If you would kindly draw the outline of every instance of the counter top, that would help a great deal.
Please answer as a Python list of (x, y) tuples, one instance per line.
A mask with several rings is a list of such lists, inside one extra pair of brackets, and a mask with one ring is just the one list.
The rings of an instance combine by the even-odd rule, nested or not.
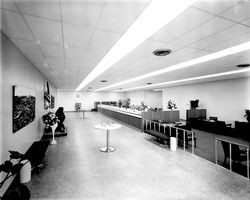
[(114, 111), (117, 112), (125, 114), (139, 118), (141, 118), (141, 114), (140, 111), (135, 111), (135, 112), (131, 110), (128, 110), (122, 109), (118, 107), (102, 105), (103, 106), (98, 106), (98, 108), (101, 108)]

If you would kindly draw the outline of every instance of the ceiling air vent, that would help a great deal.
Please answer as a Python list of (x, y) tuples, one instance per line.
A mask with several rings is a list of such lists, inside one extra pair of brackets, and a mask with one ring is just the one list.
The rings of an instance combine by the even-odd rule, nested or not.
[(154, 51), (153, 50), (153, 54), (156, 56), (165, 56), (171, 53), (171, 50), (169, 49), (158, 49)]
[(245, 68), (250, 66), (250, 64), (246, 64), (248, 63), (244, 64), (240, 64), (236, 66), (239, 68)]

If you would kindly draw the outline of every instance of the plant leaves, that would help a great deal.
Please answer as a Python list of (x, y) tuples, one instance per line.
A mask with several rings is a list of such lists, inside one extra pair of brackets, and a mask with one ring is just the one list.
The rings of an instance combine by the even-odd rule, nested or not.
[(1, 166), (1, 171), (3, 171), (7, 173), (10, 172), (13, 165), (11, 161), (4, 161), (6, 162), (2, 165)]
[(12, 159), (18, 159), (23, 157), (23, 154), (18, 153), (20, 152), (14, 151), (9, 150), (11, 160)]
[(11, 169), (11, 173), (14, 174), (18, 173), (21, 169), (21, 167), (24, 165), (20, 163), (17, 164), (15, 164)]

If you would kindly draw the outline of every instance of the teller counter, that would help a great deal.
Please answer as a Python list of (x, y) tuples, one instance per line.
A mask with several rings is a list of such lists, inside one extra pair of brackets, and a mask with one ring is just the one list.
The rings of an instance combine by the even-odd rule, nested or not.
[(141, 115), (139, 114), (135, 114), (130, 112), (122, 111), (124, 110), (115, 109), (111, 107), (110, 108), (108, 107), (102, 108), (104, 107), (98, 107), (98, 112), (102, 113), (107, 116), (116, 120), (120, 121), (138, 129), (142, 130), (142, 122)]

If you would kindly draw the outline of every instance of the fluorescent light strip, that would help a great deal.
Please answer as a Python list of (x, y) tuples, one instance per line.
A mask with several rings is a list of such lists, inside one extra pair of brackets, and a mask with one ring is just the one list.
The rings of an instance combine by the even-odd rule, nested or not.
[(109, 68), (135, 48), (138, 46), (145, 40), (151, 36), (159, 30), (166, 24), (172, 20), (181, 13), (189, 6), (187, 3), (191, 4), (194, 1), (186, 0), (153, 0), (149, 5), (137, 19), (130, 27), (120, 39), (111, 49), (101, 61), (90, 73), (81, 83), (76, 89), (77, 92), (84, 87), (93, 80)]
[[(201, 76), (195, 77), (184, 79), (177, 80), (173, 81), (165, 82), (149, 85), (140, 86), (132, 88), (129, 88), (121, 90), (115, 90), (115, 92), (122, 92), (131, 90), (135, 90), (140, 89), (152, 87), (166, 85), (185, 82), (191, 81), (204, 79), (218, 77), (222, 76), (226, 76), (236, 74), (247, 72), (250, 72), (250, 68), (246, 68), (248, 69), (237, 70), (225, 72), (213, 74)], [(161, 90), (163, 89), (159, 89), (157, 90), (153, 90), (156, 91)]]
[(239, 45), (225, 49), (224, 50), (209, 54), (195, 59), (184, 62), (159, 70), (149, 73), (124, 81), (113, 84), (96, 90), (94, 91), (99, 91), (107, 89), (118, 86), (120, 85), (129, 83), (154, 76), (160, 75), (164, 73), (170, 72), (176, 70), (186, 68), (194, 65), (199, 64), (230, 55), (235, 54), (240, 52), (245, 51), (250, 49), (250, 40), (249, 42), (243, 43)]
[(163, 89), (155, 89), (152, 91), (158, 92), (159, 91), (163, 91)]

